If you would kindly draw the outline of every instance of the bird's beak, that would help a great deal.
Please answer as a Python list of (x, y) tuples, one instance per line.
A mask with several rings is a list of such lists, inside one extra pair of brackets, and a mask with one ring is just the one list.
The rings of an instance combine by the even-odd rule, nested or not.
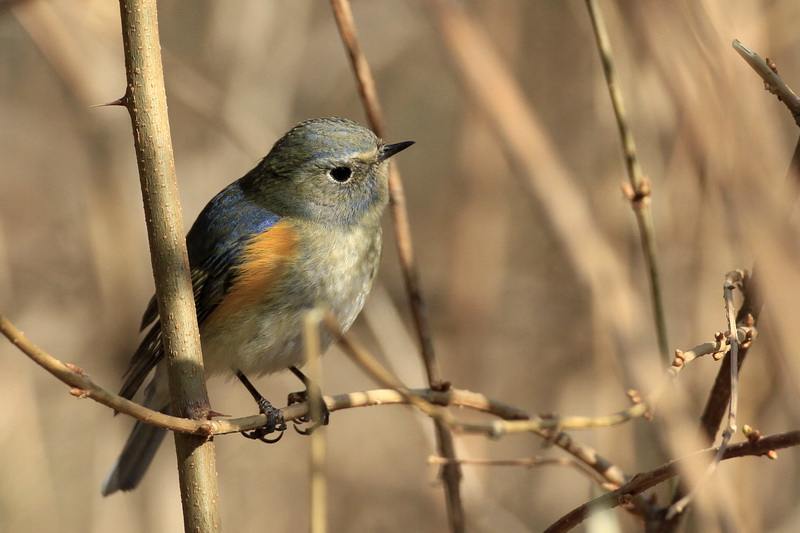
[(414, 144), (414, 141), (406, 141), (393, 144), (384, 145), (380, 150), (379, 161), (383, 161), (405, 149), (409, 147)]

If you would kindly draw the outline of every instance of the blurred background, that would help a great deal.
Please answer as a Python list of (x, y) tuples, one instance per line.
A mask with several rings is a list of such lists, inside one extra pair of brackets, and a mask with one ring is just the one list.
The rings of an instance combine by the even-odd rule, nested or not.
[[(355, 0), (353, 13), (385, 110), (388, 142), (415, 140), (417, 144), (397, 159), (406, 187), (415, 246), (442, 375), (458, 386), (536, 413), (600, 415), (628, 407), (625, 389), (650, 390), (662, 374), (636, 221), (619, 188), (627, 180), (618, 135), (584, 2), (465, 1), (466, 12), (485, 39), (454, 42), (434, 1)], [(726, 329), (721, 291), (725, 272), (759, 263), (766, 302), (756, 342), (742, 370), (739, 420), (770, 434), (799, 428), (800, 363), (796, 339), (800, 256), (794, 182), (785, 176), (798, 133), (790, 115), (729, 45), (734, 37), (775, 62), (789, 86), (800, 87), (800, 4), (790, 1), (602, 2), (641, 163), (653, 186), (652, 205), (671, 350), (691, 348)], [(0, 310), (53, 356), (81, 367), (98, 383), (114, 391), (139, 339), (136, 328), (153, 288), (130, 123), (126, 109), (89, 107), (122, 97), (126, 83), (117, 3), (95, 0), (3, 0), (0, 11)], [(252, 168), (282, 133), (304, 118), (335, 115), (366, 122), (328, 2), (243, 0), (160, 2), (160, 28), (176, 162), (186, 228), (213, 194)], [(101, 498), (100, 487), (133, 423), (92, 401), (73, 399), (66, 388), (3, 340), (0, 379), (0, 531), (174, 532), (183, 526), (170, 439), (137, 491)], [(435, 468), (425, 464), (435, 450), (430, 421), (407, 407), (388, 406), (336, 412), (328, 429), (330, 531), (445, 531), (446, 516)], [(308, 529), (308, 440), (289, 431), (279, 445), (265, 446), (234, 435), (217, 439), (222, 522), (227, 531), (302, 531)], [(572, 468), (464, 467), (463, 491), (469, 531), (539, 531), (600, 491)], [(702, 491), (691, 515), (690, 530), (712, 532), (732, 523), (741, 531), (793, 532), (800, 521), (799, 450), (787, 449), (775, 463), (759, 457), (726, 461)], [(709, 358), (695, 362), (681, 374), (653, 421), (571, 434), (632, 475), (701, 448), (696, 422), (719, 365)], [(352, 332), (412, 387), (425, 386), (388, 217), (380, 281)], [(479, 436), (457, 436), (457, 451), (464, 458), (497, 459), (565, 456), (530, 434), (491, 441)], [(376, 388), (337, 348), (324, 357), (324, 392), (332, 394)], [(255, 413), (251, 398), (239, 384), (216, 378), (209, 386), (214, 410), (240, 416)], [(496, 70), (487, 67), (479, 89), (454, 59), (460, 49), (475, 68), (501, 64), (513, 77), (525, 114), (501, 88)], [(258, 387), (277, 403), (299, 385), (291, 375), (259, 379)], [(608, 515), (626, 532), (641, 526), (623, 510)], [(527, 155), (513, 146), (504, 130), (531, 147)], [(532, 120), (545, 135), (528, 140)]]

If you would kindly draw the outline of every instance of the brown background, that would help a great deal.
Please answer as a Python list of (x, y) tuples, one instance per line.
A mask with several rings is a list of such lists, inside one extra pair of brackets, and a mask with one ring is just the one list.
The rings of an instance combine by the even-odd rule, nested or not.
[[(625, 389), (650, 390), (660, 371), (635, 220), (618, 187), (626, 179), (617, 133), (584, 2), (473, 1), (467, 6), (515, 76), (591, 210), (592, 225), (612, 244), (631, 309), (613, 309), (592, 297), (542, 206), (559, 201), (569, 211), (570, 199), (531, 195), (528, 175), (510, 157), (455, 68), (427, 2), (361, 1), (353, 7), (363, 46), (374, 71), (388, 122), (388, 141), (417, 140), (398, 160), (405, 181), (417, 253), (443, 375), (456, 385), (535, 412), (600, 415), (626, 407)], [(725, 329), (721, 286), (725, 272), (760, 262), (767, 300), (758, 340), (743, 371), (739, 419), (768, 434), (798, 428), (798, 231), (793, 189), (784, 178), (798, 132), (788, 113), (730, 47), (733, 37), (774, 60), (790, 85), (800, 87), (796, 1), (603, 2), (640, 160), (653, 185), (653, 209), (671, 348), (689, 349)], [(97, 0), (0, 2), (0, 309), (46, 350), (83, 368), (99, 383), (114, 390), (138, 339), (135, 328), (153, 289), (128, 115), (123, 108), (89, 108), (122, 96), (125, 83), (117, 3)], [(250, 169), (283, 131), (307, 117), (338, 115), (364, 121), (353, 80), (327, 2), (225, 1), (161, 2), (161, 33), (177, 169), (187, 227), (211, 195)], [(98, 489), (130, 429), (130, 421), (89, 400), (77, 401), (60, 384), (3, 341), (0, 345), (0, 531), (173, 532), (182, 528), (174, 462), (168, 440), (138, 491), (103, 499)], [(380, 407), (336, 413), (329, 428), (330, 531), (443, 531), (446, 525), (440, 489), (426, 460), (433, 450), (430, 422), (406, 407)], [(233, 435), (217, 440), (222, 524), (229, 531), (302, 531), (308, 528), (307, 440), (291, 433), (279, 445), (263, 446)], [(599, 492), (569, 468), (466, 467), (463, 491), (470, 531), (537, 531)], [(745, 531), (794, 531), (800, 520), (797, 449), (782, 451), (778, 463), (749, 457), (725, 463), (704, 490), (691, 529), (717, 532), (728, 518)], [(622, 427), (575, 433), (631, 475), (698, 448), (695, 422), (719, 364), (700, 360), (682, 374), (652, 424), (639, 420)], [(353, 332), (412, 386), (423, 386), (392, 237), (388, 236), (378, 286)], [(476, 436), (458, 438), (458, 451), (467, 458), (561, 457), (534, 436), (517, 435), (493, 442)], [(331, 394), (374, 388), (374, 384), (336, 349), (325, 358), (325, 391)], [(217, 378), (209, 388), (215, 410), (240, 416), (255, 412), (251, 400), (241, 386)], [(263, 378), (258, 386), (276, 401), (298, 386), (293, 377)], [(639, 308), (621, 339), (609, 332), (608, 321), (623, 320)], [(638, 530), (626, 513), (616, 511), (624, 530)]]

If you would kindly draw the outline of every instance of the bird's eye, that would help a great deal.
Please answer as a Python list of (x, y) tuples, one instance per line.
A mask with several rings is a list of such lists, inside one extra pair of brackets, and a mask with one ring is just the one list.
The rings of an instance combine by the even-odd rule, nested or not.
[(352, 174), (352, 171), (349, 167), (343, 166), (339, 167), (336, 167), (330, 170), (329, 174), (331, 178), (338, 182), (343, 183), (349, 180)]

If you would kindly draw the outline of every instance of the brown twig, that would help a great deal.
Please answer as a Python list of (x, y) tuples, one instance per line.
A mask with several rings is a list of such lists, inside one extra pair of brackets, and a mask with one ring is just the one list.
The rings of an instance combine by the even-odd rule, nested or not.
[[(585, 503), (569, 512), (546, 529), (544, 533), (562, 533), (568, 531), (586, 519), (589, 515), (629, 503), (631, 498), (660, 483), (680, 473), (685, 464), (689, 464), (703, 457), (716, 455), (720, 448), (712, 448), (696, 452), (687, 456), (673, 460), (651, 471), (639, 474), (618, 489)], [(721, 459), (725, 460), (745, 456), (760, 456), (765, 455), (772, 459), (776, 458), (775, 450), (800, 445), (800, 430), (798, 430), (749, 440), (729, 446), (722, 455)]]
[[(553, 438), (553, 431), (571, 429), (579, 430), (613, 426), (644, 415), (646, 411), (653, 408), (664, 384), (658, 387), (647, 401), (638, 402), (626, 410), (598, 417), (574, 416), (556, 416), (538, 417), (518, 408), (489, 399), (480, 394), (452, 388), (445, 391), (434, 391), (430, 389), (410, 389), (381, 365), (372, 355), (347, 335), (343, 335), (327, 314), (323, 319), (330, 330), (340, 336), (340, 343), (345, 352), (378, 383), (395, 391), (387, 396), (386, 391), (375, 391), (324, 398), (331, 411), (347, 408), (382, 403), (406, 403), (415, 406), (429, 416), (438, 419), (452, 430), (462, 433), (479, 433), (494, 438), (522, 432), (532, 432), (549, 439)], [(192, 420), (162, 414), (114, 394), (93, 382), (89, 376), (76, 366), (63, 363), (39, 348), (6, 318), (0, 315), (0, 330), (15, 346), (50, 373), (73, 388), (73, 394), (83, 398), (87, 397), (132, 417), (170, 430), (207, 436), (239, 432), (263, 426), (266, 420), (263, 414), (233, 419), (207, 420)], [(673, 379), (687, 363), (703, 355), (725, 353), (724, 343), (704, 343), (680, 354), (665, 379)], [(502, 419), (489, 422), (465, 422), (454, 416), (441, 406), (454, 405), (468, 407), (494, 415)], [(306, 402), (283, 408), (285, 420), (293, 420), (307, 414)], [(741, 343), (752, 337), (752, 331), (746, 328), (738, 328), (737, 333)]]
[[(460, 392), (453, 389), (441, 392), (444, 396), (433, 401), (427, 398), (416, 397), (416, 391), (407, 389), (402, 382), (387, 370), (370, 354), (357, 343), (341, 332), (337, 323), (328, 315), (325, 321), (331, 331), (339, 335), (340, 343), (346, 354), (350, 357), (375, 380), (398, 391), (405, 401), (414, 405), (437, 420), (440, 427), (445, 427), (458, 432), (473, 432), (482, 433), (496, 438), (511, 432), (503, 426), (520, 422), (531, 422), (524, 426), (524, 431), (532, 432), (561, 448), (591, 469), (608, 482), (616, 486), (624, 484), (628, 479), (622, 470), (599, 454), (595, 449), (574, 439), (565, 431), (562, 418), (551, 418), (533, 417), (524, 411), (511, 407), (500, 412), (491, 412), (503, 419), (487, 423), (470, 422), (466, 423), (459, 420), (441, 406), (456, 405), (466, 405), (456, 402), (456, 394)], [(445, 458), (449, 464), (458, 459)], [(637, 500), (636, 504), (641, 506), (645, 503)], [(481, 394), (475, 398), (484, 398)]]
[[(523, 420), (533, 418), (528, 412), (507, 404), (489, 399), (481, 394), (452, 388), (445, 391), (425, 389), (408, 389), (378, 364), (371, 355), (345, 335), (341, 345), (368, 373), (380, 382), (388, 382), (394, 388), (351, 393), (323, 398), (330, 411), (360, 407), (396, 404), (412, 404), (440, 419), (441, 425), (459, 431), (474, 431), (490, 435), (498, 432), (494, 424), (460, 423), (441, 406), (460, 406), (484, 412), (507, 421)], [(79, 368), (59, 361), (38, 347), (7, 319), (0, 314), (0, 330), (15, 346), (50, 373), (72, 387), (71, 393), (78, 398), (91, 398), (100, 403), (145, 422), (175, 431), (189, 433), (206, 437), (240, 432), (261, 427), (266, 423), (265, 415), (261, 414), (242, 418), (199, 421), (169, 416), (146, 408), (99, 387)], [(589, 446), (574, 439), (563, 430), (563, 426), (558, 419), (539, 418), (542, 427), (531, 430), (573, 456), (611, 484), (619, 487), (628, 481), (624, 472)], [(308, 414), (308, 404), (302, 403), (284, 407), (282, 411), (287, 422)], [(339, 332), (336, 322), (326, 324), (335, 332)]]
[[(394, 222), (395, 234), (403, 273), (419, 342), (432, 388), (437, 388), (441, 381), (432, 340), (427, 312), (421, 290), (415, 259), (403, 183), (395, 164), (390, 167), (389, 185), (391, 201), (390, 207)], [(379, 137), (386, 138), (385, 123), (373, 76), (366, 58), (361, 49), (356, 31), (349, 0), (330, 0), (340, 34), (350, 59), (361, 98), (370, 126)]]
[(735, 38), (731, 45), (748, 64), (764, 81), (766, 90), (776, 95), (779, 100), (783, 102), (794, 118), (796, 123), (800, 127), (800, 99), (788, 86), (778, 74), (776, 69), (766, 61), (748, 48), (742, 43)]
[[(327, 489), (325, 468), (327, 447), (326, 438), (326, 429), (323, 425), (316, 428), (310, 435), (309, 457), (310, 485), (310, 533), (325, 533), (327, 529)], [(322, 384), (320, 328), (325, 312), (317, 307), (306, 313), (304, 319), (304, 333), (303, 338), (305, 350), (305, 364), (310, 380), (316, 385), (307, 389), (309, 417), (311, 421), (321, 421), (323, 415), (321, 405), (322, 398), (320, 394)]]
[(642, 249), (647, 267), (650, 286), (653, 315), (659, 348), (663, 359), (668, 363), (670, 358), (665, 314), (656, 254), (655, 238), (651, 210), (651, 189), (649, 181), (644, 175), (638, 162), (634, 139), (629, 126), (624, 106), (623, 98), (614, 63), (611, 45), (602, 11), (596, 0), (586, 0), (606, 81), (619, 130), (629, 182), (623, 188), (626, 197), (634, 212), (639, 230)]
[(586, 468), (582, 462), (567, 457), (551, 458), (538, 457), (503, 460), (469, 459), (449, 459), (437, 456), (431, 456), (428, 460), (428, 465), (442, 465), (454, 462), (458, 462), (459, 465), (494, 467), (511, 466), (511, 467), (536, 468), (543, 466), (565, 466), (573, 468), (597, 484), (607, 490), (615, 490), (619, 485), (609, 483), (600, 476), (594, 471)]
[[(759, 288), (757, 273), (749, 274), (745, 273), (738, 284), (744, 296), (741, 306), (736, 316), (738, 347), (735, 369), (738, 375), (757, 331), (755, 327), (763, 304)], [(730, 405), (733, 368), (732, 359), (729, 351), (723, 359), (700, 418), (700, 428), (703, 436), (709, 444), (714, 441), (725, 413)], [(661, 531), (665, 533), (673, 531), (678, 527), (682, 514), (675, 514), (670, 521), (665, 521)], [(679, 486), (672, 498), (672, 504), (679, 502), (686, 494), (685, 487)], [(741, 335), (743, 331), (746, 334), (744, 340)]]
[(712, 476), (721, 460), (736, 429), (736, 416), (738, 408), (738, 357), (740, 344), (736, 334), (736, 326), (735, 311), (733, 299), (733, 291), (736, 286), (740, 287), (745, 277), (745, 273), (739, 270), (730, 272), (726, 275), (724, 285), (724, 297), (726, 313), (729, 328), (728, 337), (730, 365), (730, 399), (728, 413), (728, 423), (723, 433), (721, 443), (715, 456), (696, 485), (687, 493), (671, 504), (664, 519), (668, 522), (673, 520), (684, 511), (704, 482)]
[[(407, 293), (429, 385), (433, 390), (446, 389), (447, 385), (442, 382), (435, 354), (427, 311), (422, 293), (418, 270), (415, 261), (403, 183), (395, 164), (391, 163), (389, 176), (390, 208), (393, 217), (396, 241)], [(352, 65), (362, 102), (365, 108), (370, 125), (379, 137), (385, 138), (384, 121), (371, 70), (359, 44), (349, 0), (330, 0), (338, 28)], [(463, 506), (460, 493), (461, 470), (458, 464), (448, 464), (443, 467), (441, 475), (445, 488), (449, 523), (451, 532), (463, 532), (465, 527)], [(437, 448), (442, 456), (455, 458), (455, 449), (452, 436), (440, 423), (436, 422)]]
[[(261, 414), (232, 419), (196, 420), (165, 415), (124, 398), (99, 386), (81, 369), (74, 365), (61, 362), (37, 346), (4, 316), (0, 315), (0, 333), (22, 352), (54, 376), (71, 387), (70, 393), (77, 398), (90, 398), (108, 407), (137, 419), (169, 430), (206, 437), (240, 432), (261, 427), (266, 423), (265, 415)], [(522, 419), (530, 416), (527, 412), (504, 403), (491, 400), (480, 394), (462, 390), (434, 391), (427, 389), (407, 389), (402, 393), (395, 390), (377, 390), (352, 393), (323, 398), (331, 411), (351, 408), (389, 404), (415, 404), (409, 398), (416, 398), (433, 407), (444, 405), (461, 406), (484, 412), (508, 420)], [(298, 419), (308, 413), (308, 403), (301, 403), (282, 408), (286, 421)]]

